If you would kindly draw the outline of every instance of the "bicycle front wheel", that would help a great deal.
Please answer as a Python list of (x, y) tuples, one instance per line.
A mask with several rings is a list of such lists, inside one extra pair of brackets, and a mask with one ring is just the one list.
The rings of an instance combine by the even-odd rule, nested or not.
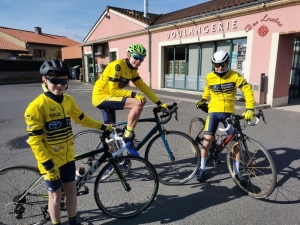
[(198, 170), (200, 166), (200, 151), (197, 145), (190, 136), (182, 132), (178, 131), (166, 131), (165, 136), (168, 145), (170, 149), (170, 153), (173, 158), (172, 159), (167, 151), (160, 134), (154, 137), (149, 143), (146, 149), (145, 154), (145, 159), (150, 161), (157, 171), (160, 182), (167, 185), (179, 185), (187, 182), (192, 179)]
[(32, 224), (39, 225), (44, 224), (51, 219), (48, 213), (48, 192), (45, 186), (44, 180), (39, 173), (38, 169), (34, 167), (24, 166), (17, 166), (15, 167), (11, 167), (0, 170), (0, 224), (14, 224), (25, 225), (23, 224), (34, 225)]
[(266, 149), (257, 141), (247, 136), (244, 145), (242, 141), (239, 141), (240, 159), (240, 163), (239, 172), (246, 178), (247, 182), (246, 184), (241, 184), (236, 176), (234, 176), (233, 165), (235, 162), (235, 156), (234, 152), (230, 149), (228, 149), (227, 156), (227, 165), (230, 173), (235, 182), (241, 189), (243, 191), (250, 196), (256, 198), (264, 198), (270, 195), (273, 191), (277, 182), (277, 178), (276, 169), (272, 158)]
[(188, 133), (190, 137), (192, 137), (194, 140), (198, 145), (202, 145), (202, 143), (204, 139), (204, 131), (205, 121), (201, 118), (197, 117), (192, 119), (189, 125)]
[(110, 176), (103, 179), (103, 176), (106, 176), (108, 170), (113, 170), (111, 163), (106, 164), (102, 170), (101, 170), (96, 179), (94, 189), (94, 198), (99, 208), (107, 215), (115, 218), (122, 219), (133, 217), (141, 213), (149, 207), (155, 198), (158, 190), (159, 182), (155, 169), (149, 162), (142, 158), (130, 156), (124, 156), (115, 158), (126, 183), (128, 183), (130, 187), (130, 191), (125, 190), (115, 170)]

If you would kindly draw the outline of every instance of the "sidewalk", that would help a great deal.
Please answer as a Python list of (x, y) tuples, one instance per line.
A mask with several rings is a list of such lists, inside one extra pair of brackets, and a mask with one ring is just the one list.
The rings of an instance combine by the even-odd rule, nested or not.
[[(183, 101), (192, 103), (196, 104), (197, 102), (201, 100), (201, 96), (199, 92), (193, 91), (182, 90), (178, 90), (163, 88), (164, 89), (157, 90), (153, 90), (156, 95), (161, 98), (166, 98), (178, 101)], [(287, 111), (300, 112), (300, 99), (297, 99), (292, 101), (289, 105), (277, 107), (273, 108), (276, 109)], [(238, 110), (245, 110), (245, 103), (243, 100), (239, 100), (237, 99), (235, 103), (235, 109)], [(255, 109), (264, 109), (271, 108), (271, 105), (265, 104), (257, 104), (256, 106), (255, 104)], [(128, 86), (127, 85), (126, 89), (135, 91), (140, 92), (136, 87)], [(94, 85), (82, 83), (78, 81), (70, 81), (78, 84), (91, 85), (92, 88), (93, 86)]]
[[(168, 89), (164, 88), (164, 89), (157, 90), (153, 90), (156, 95), (161, 98), (165, 98), (172, 99), (178, 101), (182, 101), (194, 103), (196, 104), (197, 102), (201, 100), (201, 96), (199, 92), (194, 92), (192, 91)], [(245, 101), (243, 100), (236, 100), (235, 105), (235, 109), (238, 110), (245, 110)], [(263, 109), (270, 108), (271, 106), (267, 104), (263, 104), (261, 105), (255, 105), (255, 109)], [(137, 88), (133, 87), (127, 87), (125, 88), (131, 90), (135, 91), (139, 91)]]

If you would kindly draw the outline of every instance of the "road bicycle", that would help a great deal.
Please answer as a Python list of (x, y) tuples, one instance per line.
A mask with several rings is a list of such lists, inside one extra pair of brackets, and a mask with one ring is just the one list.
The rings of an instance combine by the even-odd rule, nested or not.
[[(274, 189), (277, 181), (277, 177), (275, 165), (271, 156), (264, 146), (259, 142), (244, 134), (242, 130), (246, 128), (247, 124), (241, 125), (240, 120), (244, 119), (242, 115), (232, 115), (227, 120), (226, 118), (227, 128), (219, 128), (219, 130), (225, 132), (233, 126), (234, 132), (228, 136), (225, 134), (222, 135), (216, 134), (213, 142), (212, 143), (207, 161), (213, 159), (214, 167), (221, 163), (218, 157), (224, 150), (227, 150), (226, 160), (228, 169), (231, 176), (240, 189), (250, 196), (257, 198), (264, 198), (270, 195)], [(204, 139), (204, 130), (205, 122), (200, 116), (192, 119), (189, 125), (189, 134), (200, 147)], [(238, 178), (234, 173), (233, 165), (236, 155), (232, 149), (236, 145), (240, 152), (240, 172), (247, 180), (247, 184), (243, 184), (239, 182)], [(260, 116), (266, 124), (265, 119), (262, 109), (259, 113), (254, 115), (256, 119), (255, 123), (248, 123), (248, 125), (254, 126), (259, 123)], [(203, 105), (202, 110), (207, 113), (207, 105)]]
[[(101, 165), (101, 169), (94, 182), (94, 198), (97, 205), (105, 214), (111, 217), (122, 219), (133, 217), (141, 213), (149, 207), (155, 198), (159, 187), (159, 182), (157, 174), (154, 167), (146, 160), (142, 158), (129, 155), (124, 157), (122, 153), (124, 149), (125, 142), (121, 147), (118, 152), (114, 153), (110, 152), (108, 145), (105, 141), (109, 136), (108, 132), (103, 132), (101, 136), (102, 146), (91, 151), (75, 156), (75, 161), (80, 161), (89, 164), (89, 169), (76, 179), (77, 192), (77, 196), (85, 195), (89, 193), (89, 188), (84, 184), (90, 179)], [(30, 224), (39, 225), (47, 223), (50, 219), (48, 211), (48, 194), (43, 177), (36, 167), (28, 166), (15, 166), (6, 168), (0, 170), (0, 224), (13, 224), (28, 225)], [(66, 211), (63, 198), (61, 204), (61, 210)], [(96, 158), (95, 155), (103, 154)]]
[[(171, 119), (173, 114), (175, 114), (175, 119), (178, 120), (177, 115), (177, 103), (174, 103), (166, 109), (159, 107), (153, 108), (154, 118), (144, 118), (138, 120), (138, 125), (150, 128), (150, 131), (141, 140), (134, 139), (133, 143), (136, 151), (138, 151), (149, 141), (146, 147), (144, 158), (150, 162), (156, 169), (160, 182), (167, 185), (179, 185), (187, 182), (193, 178), (200, 166), (200, 152), (199, 148), (192, 138), (188, 134), (178, 131), (165, 130), (164, 124), (168, 123)], [(84, 152), (86, 148), (96, 148), (102, 144), (99, 132), (94, 130), (86, 130), (81, 132), (80, 132), (74, 136), (74, 140), (75, 152)], [(128, 122), (123, 122), (112, 125), (118, 128), (121, 136)], [(153, 123), (155, 126), (149, 127), (148, 123)]]

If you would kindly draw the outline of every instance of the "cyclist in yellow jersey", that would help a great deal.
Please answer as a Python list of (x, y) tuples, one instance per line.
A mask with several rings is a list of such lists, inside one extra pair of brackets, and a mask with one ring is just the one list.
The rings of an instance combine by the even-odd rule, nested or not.
[(104, 130), (112, 130), (112, 126), (106, 126), (100, 122), (91, 118), (80, 110), (72, 96), (63, 93), (67, 88), (68, 84), (69, 68), (67, 64), (60, 60), (48, 60), (43, 63), (40, 69), (43, 83), (42, 86), (44, 92), (31, 102), (28, 106), (24, 115), (27, 126), (27, 131), (29, 135), (28, 143), (31, 147), (37, 161), (40, 172), (44, 177), (49, 196), (48, 210), (53, 224), (61, 224), (60, 219), (60, 204), (62, 197), (62, 185), (65, 193), (65, 203), (67, 211), (69, 225), (78, 225), (76, 217), (77, 195), (75, 180), (74, 144), (71, 123), (71, 119), (80, 125), (92, 128)]
[(127, 54), (127, 58), (113, 61), (106, 67), (101, 76), (96, 82), (92, 94), (92, 104), (97, 108), (101, 109), (104, 121), (105, 124), (114, 123), (116, 122), (116, 117), (115, 110), (131, 109), (128, 115), (128, 121), (126, 130), (123, 137), (125, 142), (128, 142), (135, 138), (134, 130), (144, 106), (146, 102), (146, 98), (142, 95), (133, 91), (124, 89), (130, 81), (154, 103), (161, 107), (167, 108), (166, 104), (162, 103), (149, 86), (145, 84), (145, 83), (139, 75), (138, 70), (146, 56), (146, 49), (140, 44), (132, 44), (128, 47)]
[[(202, 96), (202, 100), (196, 104), (196, 108), (200, 108), (204, 104), (210, 99), (208, 106), (208, 115), (205, 124), (203, 145), (201, 151), (201, 166), (195, 177), (196, 180), (201, 181), (205, 181), (206, 167), (206, 161), (209, 151), (211, 145), (219, 123), (223, 121), (235, 112), (234, 106), (237, 88), (238, 88), (243, 92), (246, 102), (246, 111), (242, 114), (247, 122), (248, 121), (252, 120), (254, 115), (254, 100), (253, 91), (250, 84), (237, 72), (228, 69), (230, 58), (229, 54), (222, 50), (215, 52), (211, 60), (215, 70), (206, 75), (206, 85)], [(246, 184), (246, 180), (239, 171), (239, 153), (238, 146), (234, 144), (233, 150), (236, 154), (235, 161), (233, 165), (234, 173), (241, 184)], [(227, 132), (228, 135), (233, 132), (233, 128)], [(225, 122), (224, 126), (226, 126)]]

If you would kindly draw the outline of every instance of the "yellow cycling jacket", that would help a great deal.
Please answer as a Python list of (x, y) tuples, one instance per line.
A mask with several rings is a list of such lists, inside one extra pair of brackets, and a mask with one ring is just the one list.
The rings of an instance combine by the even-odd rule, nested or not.
[(150, 87), (146, 85), (139, 75), (137, 69), (133, 69), (129, 68), (127, 64), (126, 59), (122, 59), (120, 60), (116, 60), (110, 63), (105, 69), (103, 73), (100, 78), (96, 82), (92, 94), (92, 104), (97, 107), (100, 104), (109, 96), (118, 97), (125, 97), (129, 98), (133, 95), (131, 90), (123, 90), (130, 81), (153, 102), (156, 103), (160, 100), (151, 89)]
[(71, 124), (71, 118), (77, 123), (87, 127), (101, 129), (102, 123), (95, 120), (84, 114), (79, 108), (72, 96), (64, 94), (62, 103), (59, 103), (48, 97), (44, 94), (42, 94), (30, 103), (26, 110), (24, 115), (27, 126), (27, 131), (29, 135), (28, 142), (33, 152), (38, 163), (38, 168), (42, 174), (46, 173), (46, 170), (49, 170), (49, 162), (54, 163), (55, 167), (59, 167), (70, 161), (74, 161), (74, 151), (73, 134)]
[(243, 92), (246, 103), (246, 109), (254, 109), (254, 100), (253, 91), (250, 84), (238, 73), (230, 69), (223, 77), (220, 77), (213, 72), (210, 72), (206, 77), (206, 84), (203, 95), (202, 94), (202, 99), (208, 100), (211, 98), (208, 106), (209, 108), (209, 112), (215, 112), (234, 113), (235, 111), (234, 107), (236, 94), (238, 87)]

